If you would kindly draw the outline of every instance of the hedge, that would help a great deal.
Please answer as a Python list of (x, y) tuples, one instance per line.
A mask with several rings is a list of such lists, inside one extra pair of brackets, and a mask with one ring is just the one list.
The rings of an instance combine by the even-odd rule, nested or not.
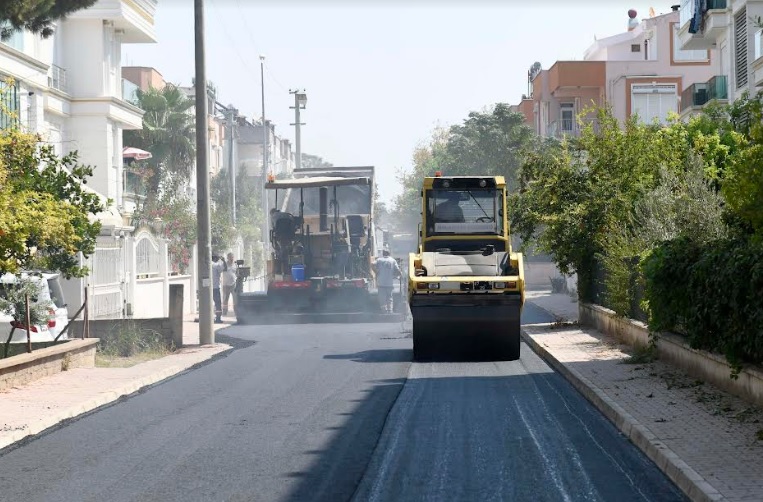
[(705, 242), (697, 242), (687, 238), (678, 238), (661, 244), (646, 257), (642, 264), (646, 284), (645, 298), (648, 303), (650, 331), (671, 331), (684, 335), (692, 347), (723, 354), (737, 370), (743, 362), (763, 363), (763, 244), (741, 239), (730, 239)]

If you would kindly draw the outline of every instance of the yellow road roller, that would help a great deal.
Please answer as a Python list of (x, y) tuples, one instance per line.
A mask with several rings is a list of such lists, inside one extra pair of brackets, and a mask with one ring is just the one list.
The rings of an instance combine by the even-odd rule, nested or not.
[(520, 355), (520, 318), (525, 299), (523, 261), (522, 253), (512, 252), (507, 210), (505, 178), (501, 176), (444, 176), (438, 171), (434, 177), (424, 177), (422, 192), (422, 220), (419, 230), (418, 252), (409, 254), (409, 304), (413, 320), (413, 347), (415, 361), (452, 360), (517, 360)]

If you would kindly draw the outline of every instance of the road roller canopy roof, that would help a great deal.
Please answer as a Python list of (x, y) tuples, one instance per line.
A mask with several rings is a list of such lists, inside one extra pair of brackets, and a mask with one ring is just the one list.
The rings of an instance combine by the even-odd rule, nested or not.
[(468, 189), (491, 188), (505, 188), (505, 178), (502, 176), (448, 176), (442, 175), (438, 172), (434, 177), (424, 177), (423, 189), (439, 188), (437, 189)]
[(370, 177), (309, 177), (307, 178), (290, 179), (267, 181), (265, 188), (270, 189), (304, 188), (315, 187), (345, 186), (348, 185), (370, 185)]

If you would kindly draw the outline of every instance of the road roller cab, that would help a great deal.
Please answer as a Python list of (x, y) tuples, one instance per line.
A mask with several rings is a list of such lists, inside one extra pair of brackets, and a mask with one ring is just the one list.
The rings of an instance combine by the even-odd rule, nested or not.
[(413, 322), (414, 359), (421, 360), (448, 358), (462, 359), (513, 360), (519, 358), (520, 336), (520, 316), (524, 301), (524, 280), (522, 254), (512, 252), (507, 213), (505, 179), (500, 176), (443, 176), (438, 174), (424, 179), (422, 193), (422, 220), (419, 232), (418, 252), (411, 254), (409, 260), (409, 300)]

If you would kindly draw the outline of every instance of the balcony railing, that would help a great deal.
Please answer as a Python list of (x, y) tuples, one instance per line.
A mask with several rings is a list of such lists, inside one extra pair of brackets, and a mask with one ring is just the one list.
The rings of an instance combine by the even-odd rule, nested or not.
[(564, 118), (560, 120), (560, 128), (562, 133), (570, 134), (574, 132), (575, 128), (575, 123), (574, 119), (570, 118)]
[(137, 106), (139, 105), (139, 101), (137, 95), (139, 88), (136, 84), (126, 79), (122, 78), (122, 99), (125, 101)]
[(561, 138), (565, 136), (578, 136), (580, 132), (574, 119), (561, 119), (551, 122), (547, 127), (546, 136), (549, 137)]
[[(681, 28), (695, 16), (697, 5), (701, 0), (682, 0), (679, 12), (679, 27)], [(727, 0), (705, 0), (706, 3), (705, 10), (700, 13), (703, 15), (709, 10), (721, 10), (727, 8)]]
[(713, 100), (728, 100), (727, 76), (716, 76), (704, 83), (697, 83), (693, 84), (683, 91), (681, 97), (681, 112), (696, 107), (701, 107)]
[(56, 65), (51, 65), (50, 70), (49, 68), (48, 83), (49, 87), (66, 93), (68, 89), (67, 84), (67, 74), (65, 69), (60, 67)]

